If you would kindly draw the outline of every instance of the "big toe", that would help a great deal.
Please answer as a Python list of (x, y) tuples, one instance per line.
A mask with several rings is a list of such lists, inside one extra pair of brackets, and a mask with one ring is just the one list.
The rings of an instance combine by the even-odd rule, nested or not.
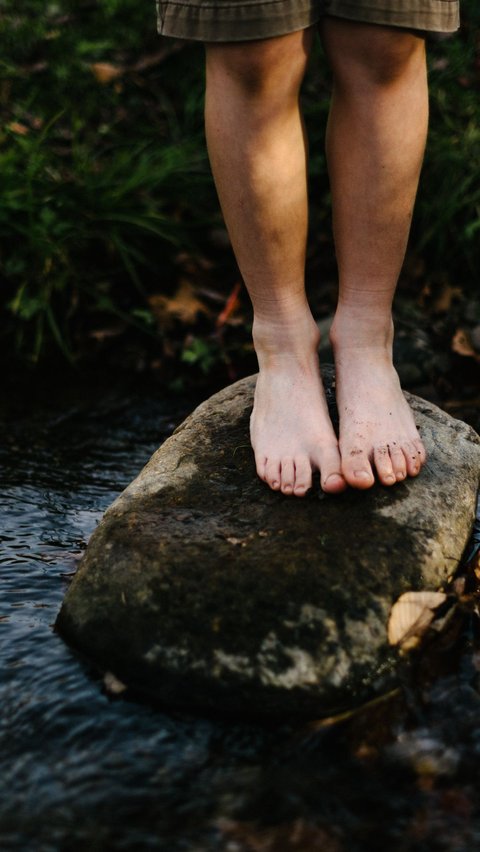
[(343, 449), (341, 446), (342, 468), (342, 472), (344, 477), (348, 484), (355, 488), (362, 490), (372, 487), (374, 483), (374, 476), (368, 456), (366, 452), (355, 447)]
[(320, 473), (320, 481), (322, 489), (327, 493), (335, 494), (344, 491), (347, 486), (342, 470), (340, 453), (336, 445), (321, 448), (318, 452), (315, 461)]

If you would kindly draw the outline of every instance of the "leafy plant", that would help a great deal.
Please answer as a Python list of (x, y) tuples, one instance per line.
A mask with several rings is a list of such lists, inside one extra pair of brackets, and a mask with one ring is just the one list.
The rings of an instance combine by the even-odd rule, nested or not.
[[(139, 4), (133, 0), (25, 0), (20, 4), (6, 0), (2, 12), (2, 51), (0, 81), (2, 202), (0, 206), (0, 272), (5, 320), (2, 327), (3, 346), (36, 363), (59, 347), (66, 358), (76, 360), (91, 335), (111, 320), (155, 342), (162, 359), (168, 350), (206, 374), (227, 354), (211, 344), (214, 319), (184, 330), (194, 335), (191, 342), (168, 347), (167, 335), (180, 333), (156, 326), (150, 298), (175, 293), (189, 255), (198, 259), (195, 276), (207, 275), (206, 290), (228, 292), (237, 276), (232, 256), (211, 238), (222, 222), (207, 160), (203, 132), (203, 47), (157, 39), (154, 3)], [(411, 240), (411, 254), (422, 259), (429, 276), (446, 278), (473, 292), (480, 265), (480, 105), (479, 10), (475, 0), (463, 0), (464, 25), (460, 34), (430, 46), (431, 130)], [(304, 85), (304, 106), (310, 139), (311, 237), (309, 264), (314, 269), (332, 257), (328, 184), (322, 140), (329, 106), (328, 70), (318, 47)], [(239, 331), (228, 338), (225, 344), (239, 347)]]

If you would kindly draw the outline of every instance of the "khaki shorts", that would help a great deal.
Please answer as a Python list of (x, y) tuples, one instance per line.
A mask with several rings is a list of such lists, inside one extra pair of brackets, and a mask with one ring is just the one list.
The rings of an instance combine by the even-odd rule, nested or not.
[(158, 22), (158, 31), (163, 35), (208, 42), (221, 42), (250, 40), (281, 35), (303, 29), (318, 23), (324, 14), (360, 22), (400, 27), (428, 32), (454, 32), (459, 26), (459, 0), (157, 0)]

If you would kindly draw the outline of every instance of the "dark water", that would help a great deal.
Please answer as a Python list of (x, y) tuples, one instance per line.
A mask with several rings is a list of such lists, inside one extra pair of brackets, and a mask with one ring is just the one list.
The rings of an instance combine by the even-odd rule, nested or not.
[(476, 616), (467, 617), (460, 639), (443, 653), (440, 678), (425, 670), (419, 680), (408, 673), (403, 694), (375, 710), (333, 727), (306, 726), (301, 729), (228, 724), (161, 712), (134, 702), (109, 698), (98, 675), (71, 653), (52, 628), (71, 573), (105, 507), (136, 474), (188, 407), (162, 402), (156, 389), (116, 390), (104, 382), (93, 388), (71, 386), (60, 395), (50, 387), (34, 387), (11, 390), (0, 421), (2, 476), (1, 494), (0, 653), (0, 850), (136, 850), (256, 852), (390, 850), (460, 852), (480, 849), (480, 705)]

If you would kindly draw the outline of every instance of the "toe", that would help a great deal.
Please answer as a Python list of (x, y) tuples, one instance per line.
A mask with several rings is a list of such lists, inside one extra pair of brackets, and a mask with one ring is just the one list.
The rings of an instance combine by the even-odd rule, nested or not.
[(415, 477), (420, 472), (421, 466), (420, 458), (418, 451), (413, 442), (408, 442), (402, 446), (406, 462), (406, 466), (407, 472), (410, 477)]
[(269, 458), (266, 462), (265, 467), (265, 480), (270, 487), (274, 490), (279, 490), (281, 485), (280, 463), (279, 460)]
[(294, 494), (297, 496), (302, 496), (311, 488), (312, 482), (312, 471), (311, 464), (308, 458), (306, 457), (300, 457), (295, 460), (295, 473)]
[(421, 466), (425, 465), (426, 459), (426, 453), (425, 448), (420, 438), (412, 442), (414, 446), (417, 453), (417, 456)]
[(389, 445), (390, 458), (396, 481), (401, 481), (405, 479), (407, 474), (406, 462), (404, 454), (399, 444), (393, 443)]
[(282, 493), (289, 495), (293, 493), (295, 477), (295, 469), (293, 459), (282, 459), (281, 466), (281, 489)]
[(366, 452), (358, 448), (350, 448), (344, 451), (341, 448), (342, 460), (342, 471), (346, 480), (352, 487), (363, 490), (371, 487), (374, 483), (374, 477), (371, 465)]
[(324, 447), (319, 450), (315, 459), (315, 463), (320, 473), (320, 481), (322, 489), (327, 493), (339, 493), (345, 490), (347, 484), (342, 472), (340, 452), (336, 443), (335, 445)]
[(393, 468), (389, 450), (387, 445), (381, 445), (374, 448), (373, 458), (378, 477), (381, 483), (385, 485), (393, 485), (396, 481), (396, 477)]

